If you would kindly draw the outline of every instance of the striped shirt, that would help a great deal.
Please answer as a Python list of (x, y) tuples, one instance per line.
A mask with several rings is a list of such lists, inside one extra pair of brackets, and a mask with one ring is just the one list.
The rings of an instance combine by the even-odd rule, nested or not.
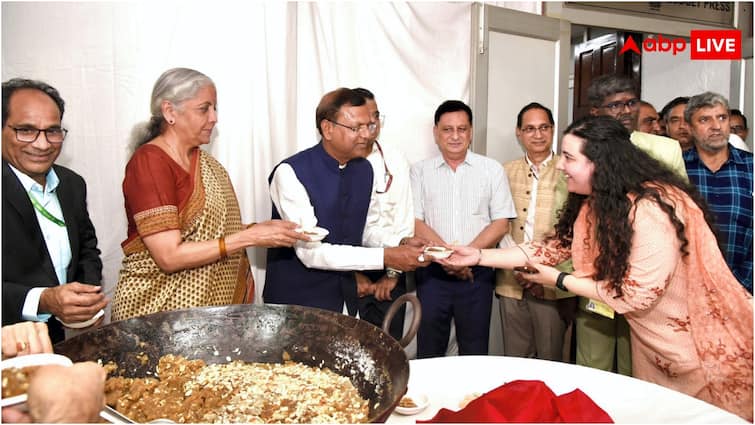
[(469, 151), (463, 163), (459, 165), (455, 172), (440, 155), (414, 164), (411, 169), (411, 182), (414, 201), (415, 218), (422, 220), (442, 237), (446, 243), (466, 245), (472, 242), (485, 227), (495, 220), (516, 217), (516, 212), (507, 177), (501, 164), (491, 159)]
[(735, 276), (749, 292), (753, 293), (753, 155), (745, 151), (729, 146), (729, 158), (718, 171), (712, 172), (704, 165), (695, 148), (684, 152), (685, 163), (690, 182), (696, 186), (706, 200), (715, 217), (721, 243), (726, 252), (724, 253), (727, 263)]

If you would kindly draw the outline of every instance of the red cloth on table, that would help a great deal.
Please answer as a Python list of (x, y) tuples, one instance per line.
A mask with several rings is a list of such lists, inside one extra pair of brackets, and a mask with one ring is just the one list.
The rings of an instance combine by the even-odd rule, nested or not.
[(585, 394), (581, 390), (577, 389), (569, 393), (557, 396), (553, 392), (544, 382), (537, 380), (515, 380), (488, 392), (472, 401), (463, 409), (456, 412), (443, 408), (431, 419), (426, 421), (417, 421), (417, 423), (613, 423), (611, 417)]

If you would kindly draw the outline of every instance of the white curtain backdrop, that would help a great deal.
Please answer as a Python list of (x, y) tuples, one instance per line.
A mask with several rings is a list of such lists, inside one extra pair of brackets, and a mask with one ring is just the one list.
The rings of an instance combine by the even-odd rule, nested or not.
[[(245, 222), (267, 220), (271, 215), (266, 176), (281, 159), (318, 142), (314, 119), (315, 107), (324, 93), (342, 86), (363, 86), (373, 91), (387, 120), (380, 141), (400, 147), (411, 163), (437, 154), (431, 133), (433, 111), (445, 99), (469, 100), (471, 3), (306, 2), (152, 2), (27, 2), (2, 4), (2, 80), (18, 77), (42, 79), (59, 89), (67, 104), (63, 123), (70, 131), (58, 162), (77, 171), (88, 183), (89, 210), (96, 228), (104, 266), (105, 291), (114, 289), (122, 256), (120, 245), (127, 233), (121, 186), (132, 126), (149, 117), (149, 100), (152, 84), (165, 69), (181, 66), (195, 68), (209, 75), (217, 85), (220, 116), (210, 151), (227, 168), (236, 189)], [(264, 248), (251, 250), (259, 302), (264, 277)]]

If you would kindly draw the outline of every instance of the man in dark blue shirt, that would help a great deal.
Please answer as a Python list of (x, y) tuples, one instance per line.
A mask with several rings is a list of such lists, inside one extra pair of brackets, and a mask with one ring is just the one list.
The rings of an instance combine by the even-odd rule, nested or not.
[(749, 292), (753, 291), (753, 154), (731, 146), (728, 142), (730, 131), (728, 100), (719, 94), (706, 92), (689, 99), (684, 114), (695, 147), (683, 153), (690, 182), (695, 184), (708, 203), (711, 210), (715, 215), (720, 241), (727, 263), (735, 276)]

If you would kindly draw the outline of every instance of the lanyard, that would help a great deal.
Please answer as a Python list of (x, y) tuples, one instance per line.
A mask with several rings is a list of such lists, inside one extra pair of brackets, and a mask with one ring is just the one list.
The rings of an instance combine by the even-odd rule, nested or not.
[(40, 213), (47, 219), (61, 227), (65, 227), (66, 225), (64, 221), (55, 217), (41, 205), (31, 192), (29, 190), (28, 195), (35, 209)]
[(387, 193), (390, 188), (393, 178), (393, 176), (388, 169), (382, 149), (378, 141), (375, 139), (375, 144), (383, 161), (385, 173), (385, 178), (386, 186), (384, 191), (380, 191), (376, 189), (376, 193), (381, 194)]

